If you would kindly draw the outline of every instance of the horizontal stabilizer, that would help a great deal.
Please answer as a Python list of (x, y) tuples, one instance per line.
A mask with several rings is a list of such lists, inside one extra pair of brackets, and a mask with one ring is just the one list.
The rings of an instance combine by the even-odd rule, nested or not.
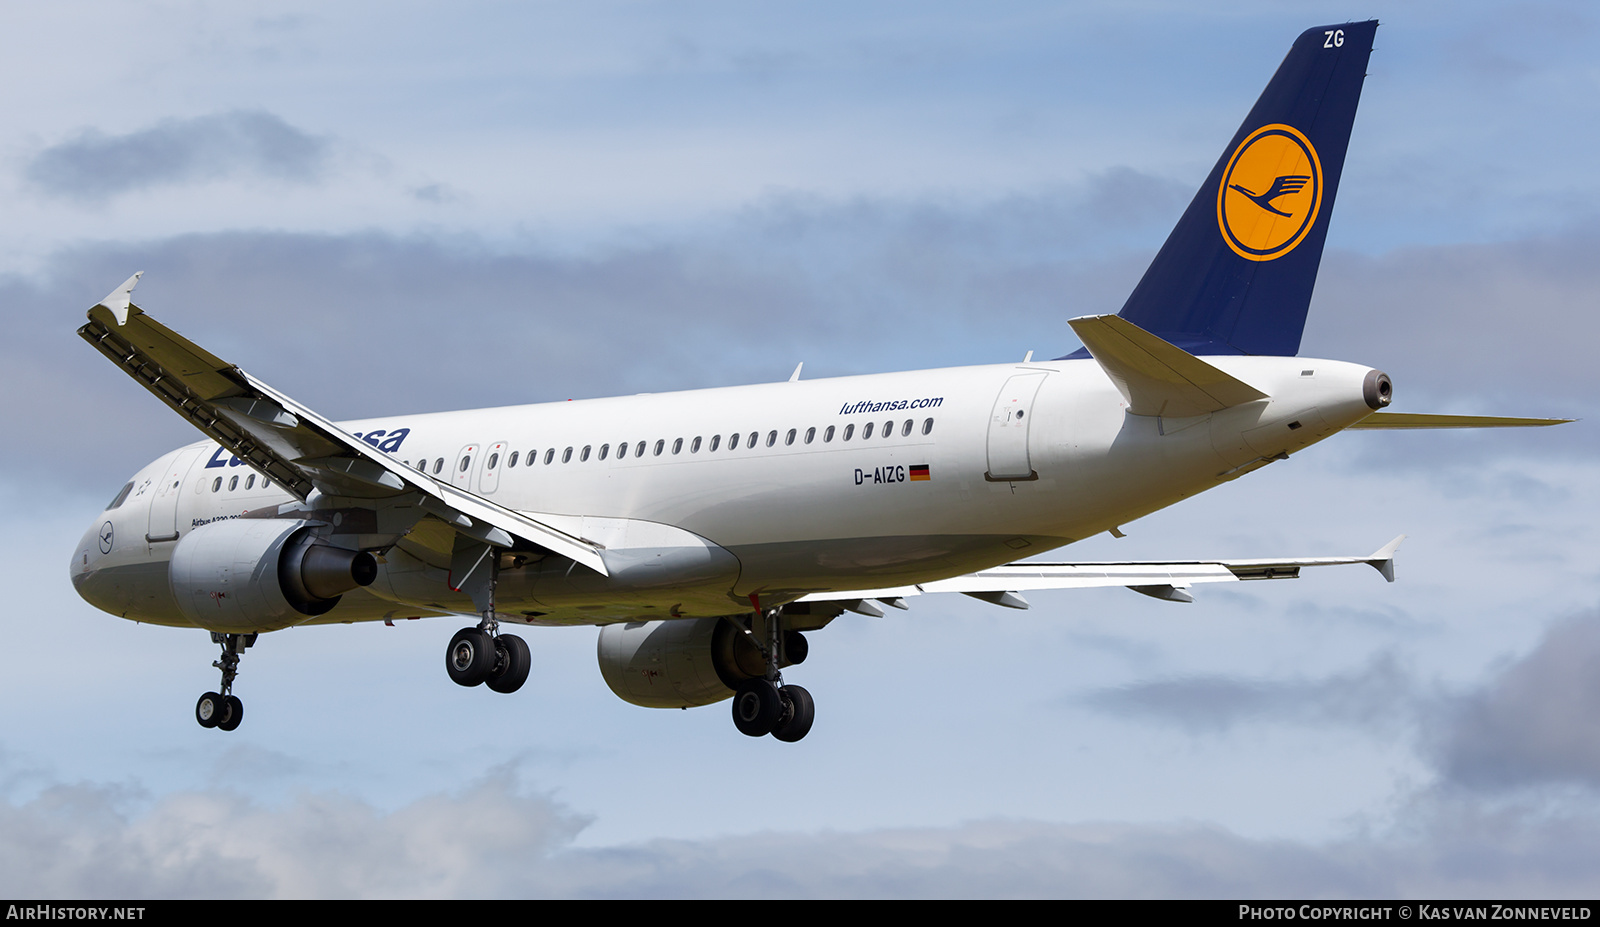
[(1555, 425), (1572, 422), (1576, 419), (1483, 416), (1413, 413), (1376, 412), (1348, 427), (1354, 429), (1435, 429), (1460, 428), (1535, 427)]
[(1180, 417), (1204, 414), (1268, 397), (1263, 393), (1199, 358), (1115, 315), (1072, 318), (1070, 325), (1128, 402), (1130, 412), (1137, 415)]

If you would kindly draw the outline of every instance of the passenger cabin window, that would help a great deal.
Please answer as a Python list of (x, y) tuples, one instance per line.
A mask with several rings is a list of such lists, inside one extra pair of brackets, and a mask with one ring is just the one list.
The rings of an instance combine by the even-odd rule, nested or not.
[(701, 444), (701, 436), (696, 436), (691, 443), (690, 450), (691, 454), (696, 453), (700, 450)]
[(825, 429), (823, 439), (825, 443), (831, 443), (835, 433), (835, 426), (829, 426)]
[(811, 427), (807, 429), (804, 440), (804, 443), (808, 444), (812, 443), (815, 437), (816, 433), (815, 427)]
[(739, 447), (741, 436), (739, 433), (734, 433), (729, 436), (729, 442), (728, 446), (730, 451), (735, 450)]
[(491, 453), (491, 456), (488, 461), (486, 468), (492, 471), (497, 466), (499, 459), (498, 453)]
[(249, 490), (253, 487), (256, 477), (253, 473), (246, 478), (245, 489)]
[(464, 455), (459, 463), (458, 472), (465, 473), (469, 467), (471, 459), (471, 455)]
[(908, 418), (904, 423), (901, 432), (902, 436), (908, 436), (911, 434), (914, 422)]
[(585, 462), (590, 458), (592, 446), (586, 445), (583, 448), (580, 454), (580, 462)]
[(107, 511), (119, 508), (124, 502), (129, 495), (134, 486), (133, 482), (129, 482), (119, 491), (112, 501), (106, 508)]
[(628, 442), (623, 442), (618, 444), (617, 451), (617, 458), (622, 459), (626, 457), (628, 452)]
[(513, 451), (510, 456), (507, 463), (507, 468), (514, 468), (517, 464), (520, 452), (516, 451)]
[(862, 439), (866, 440), (872, 437), (874, 430), (874, 423), (870, 422), (863, 426), (862, 433)]
[(751, 432), (748, 437), (747, 443), (747, 447), (755, 450), (759, 436), (758, 432)]
[(926, 436), (930, 434), (933, 426), (933, 420), (932, 417), (925, 419), (922, 429), (922, 434)]
[(433, 471), (434, 475), (439, 475), (442, 471), (444, 460), (442, 457), (435, 460)]
[(547, 466), (552, 463), (554, 458), (555, 451), (554, 447), (546, 450), (544, 458), (544, 462)]
[(845, 428), (842, 435), (842, 441), (847, 441), (851, 440), (855, 426), (852, 424), (848, 424)]
[(654, 455), (659, 456), (662, 454), (665, 447), (665, 443), (664, 439), (658, 439), (654, 447)]
[(563, 451), (562, 457), (562, 461), (564, 464), (570, 462), (573, 455), (574, 448), (570, 446)]
[(767, 448), (775, 445), (778, 433), (774, 430), (769, 432), (766, 443)]
[(796, 438), (797, 434), (797, 430), (792, 428), (788, 430), (785, 439), (785, 446), (792, 446)]
[(675, 456), (681, 452), (684, 442), (681, 437), (674, 440), (672, 447), (672, 452)]
[(711, 452), (717, 451), (721, 440), (720, 435), (713, 435), (710, 441), (708, 450)]
[(609, 444), (602, 444), (599, 450), (598, 459), (604, 461), (607, 457), (609, 452), (610, 446)]
[(883, 423), (882, 430), (882, 436), (885, 440), (893, 436), (894, 424), (892, 420)]
[(211, 491), (215, 493), (220, 490), (222, 482), (222, 478), (219, 476), (214, 479)]
[(645, 453), (646, 442), (642, 440), (637, 443), (634, 452), (634, 457), (643, 457)]
[(237, 475), (230, 477), (228, 488), (230, 492), (236, 491), (239, 481), (239, 477)]

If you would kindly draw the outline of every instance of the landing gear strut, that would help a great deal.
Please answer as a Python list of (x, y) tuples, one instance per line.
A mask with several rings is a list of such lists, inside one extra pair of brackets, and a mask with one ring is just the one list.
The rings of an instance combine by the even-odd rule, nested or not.
[[(518, 690), (527, 679), (531, 665), (531, 650), (519, 636), (499, 633), (494, 598), (498, 569), (498, 551), (486, 545), (481, 548), (468, 545), (458, 552), (475, 565), (468, 570), (475, 606), (480, 607), (482, 617), (477, 627), (462, 629), (453, 636), (446, 653), (446, 670), (452, 681), (467, 688), (485, 683), (493, 691), (509, 694)], [(464, 578), (463, 589), (468, 585)]]
[(779, 741), (796, 742), (806, 736), (814, 721), (814, 703), (809, 691), (797, 685), (784, 685), (779, 668), (781, 653), (788, 652), (791, 664), (804, 661), (807, 646), (804, 637), (797, 632), (782, 630), (782, 609), (760, 611), (757, 597), (752, 595), (752, 603), (758, 606), (754, 632), (764, 630), (766, 634), (751, 633), (752, 642), (760, 648), (766, 663), (765, 676), (747, 680), (737, 689), (732, 706), (733, 723), (740, 732), (752, 737), (771, 735)]
[(236, 729), (242, 721), (243, 713), (242, 702), (231, 691), (242, 652), (255, 643), (257, 634), (231, 634), (212, 632), (212, 640), (221, 646), (221, 658), (212, 664), (222, 672), (220, 692), (205, 692), (198, 701), (195, 710), (196, 721), (203, 727), (231, 731)]

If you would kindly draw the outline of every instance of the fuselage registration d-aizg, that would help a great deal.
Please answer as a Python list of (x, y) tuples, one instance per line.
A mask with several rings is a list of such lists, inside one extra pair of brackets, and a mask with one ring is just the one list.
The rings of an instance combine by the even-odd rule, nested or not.
[(745, 734), (797, 741), (812, 727), (812, 696), (781, 673), (806, 658), (806, 636), (847, 611), (873, 615), (923, 593), (956, 592), (1023, 609), (1027, 590), (1119, 585), (1159, 598), (1188, 602), (1194, 584), (1295, 577), (1303, 566), (1369, 562), (1391, 579), (1395, 541), (1368, 556), (1158, 563), (1058, 563), (1025, 559), (1118, 526), (1287, 456), (1346, 428), (1543, 424), (1549, 421), (1389, 413), (1390, 378), (1364, 365), (1296, 356), (1377, 23), (1312, 28), (1300, 36), (1119, 314), (1070, 320), (1085, 348), (1055, 360), (812, 380), (715, 389), (334, 423), (156, 322), (130, 301), (137, 274), (91, 310), (79, 334), (207, 436), (141, 468), (88, 529), (70, 564), (75, 589), (94, 606), (131, 620), (208, 630), (220, 649), (221, 686), (198, 699), (195, 717), (205, 727), (236, 729), (244, 707), (232, 690), (241, 654), (263, 633), (303, 624), (472, 615), (446, 648), (446, 671), (455, 682), (512, 693), (528, 678), (530, 650), (506, 625), (601, 625), (597, 657), (606, 682), (620, 698), (645, 707), (690, 707), (731, 699), (735, 725)]

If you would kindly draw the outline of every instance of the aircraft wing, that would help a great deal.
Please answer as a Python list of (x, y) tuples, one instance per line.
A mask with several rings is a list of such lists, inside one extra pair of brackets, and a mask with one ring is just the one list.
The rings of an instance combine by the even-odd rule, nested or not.
[(1034, 590), (1124, 586), (1140, 593), (1172, 601), (1189, 602), (1193, 600), (1187, 589), (1194, 584), (1296, 578), (1304, 567), (1366, 563), (1379, 570), (1390, 583), (1394, 581), (1393, 557), (1405, 537), (1401, 535), (1374, 553), (1364, 556), (1199, 561), (1058, 563), (1023, 561), (948, 579), (913, 585), (809, 594), (797, 601), (840, 604), (849, 610), (877, 616), (883, 614), (867, 600), (877, 600), (896, 607), (905, 607), (899, 600), (910, 596), (943, 592), (957, 592), (1007, 607), (1029, 608), (1019, 593)]
[(607, 569), (596, 546), (533, 518), (413, 470), (252, 376), (218, 358), (148, 316), (130, 301), (141, 271), (88, 312), (88, 321), (78, 334), (209, 437), (304, 501), (313, 491), (382, 507), (387, 499), (420, 493), (420, 506), (465, 535), (496, 547), (512, 547), (516, 536), (607, 575)]

